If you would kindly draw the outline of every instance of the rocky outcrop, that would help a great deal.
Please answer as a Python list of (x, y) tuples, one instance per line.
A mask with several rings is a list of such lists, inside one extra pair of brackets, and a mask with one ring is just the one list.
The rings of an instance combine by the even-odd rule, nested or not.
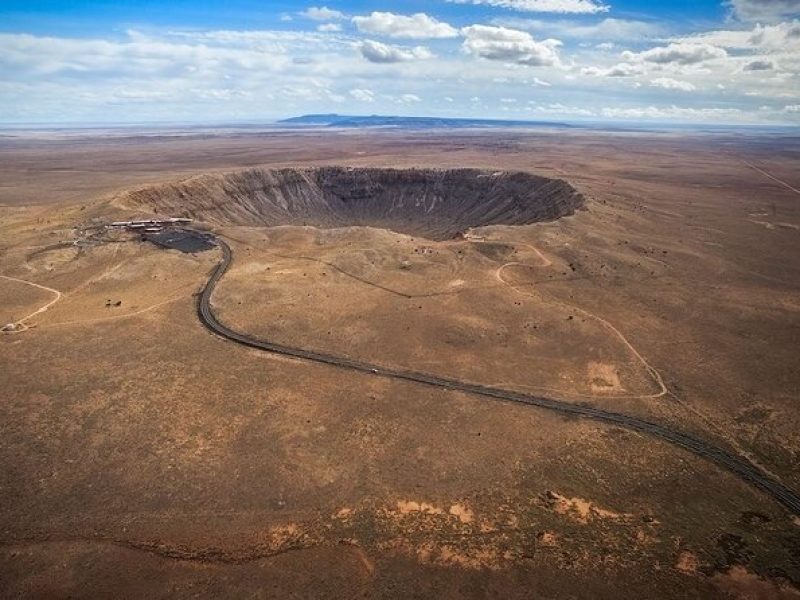
[(565, 181), (547, 178), (523, 172), (495, 172), (472, 169), (396, 169), (324, 167), (318, 168), (256, 169), (217, 175), (203, 175), (176, 183), (149, 187), (129, 192), (121, 201), (128, 208), (163, 215), (188, 217), (214, 224), (261, 226), (290, 225), (310, 225), (319, 227), (372, 226), (433, 239), (448, 239), (472, 227), (496, 224), (517, 225), (552, 220), (571, 214), (583, 205), (584, 198)]

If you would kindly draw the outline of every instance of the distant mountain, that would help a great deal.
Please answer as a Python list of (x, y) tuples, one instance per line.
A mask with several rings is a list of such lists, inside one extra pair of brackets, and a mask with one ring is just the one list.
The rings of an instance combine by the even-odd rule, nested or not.
[(423, 117), (381, 116), (376, 115), (366, 116), (353, 116), (333, 114), (310, 114), (283, 120), (278, 123), (289, 125), (350, 128), (386, 127), (414, 129), (451, 128), (507, 128), (511, 127), (520, 128), (543, 127), (570, 128), (576, 126), (555, 122), (511, 120)]
[(279, 121), (279, 123), (286, 124), (309, 125), (328, 125), (344, 118), (342, 116), (335, 114), (308, 114)]

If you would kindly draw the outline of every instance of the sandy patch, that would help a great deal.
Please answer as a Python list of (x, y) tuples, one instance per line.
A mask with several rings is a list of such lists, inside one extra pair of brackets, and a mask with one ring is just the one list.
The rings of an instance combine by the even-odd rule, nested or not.
[(593, 393), (603, 393), (618, 392), (624, 389), (621, 384), (618, 370), (613, 364), (596, 362), (592, 361), (587, 364), (588, 377), (591, 389)]
[(675, 569), (682, 573), (689, 575), (693, 575), (697, 574), (699, 566), (699, 558), (693, 553), (689, 551), (682, 551), (678, 557), (675, 565)]
[(511, 559), (510, 553), (488, 545), (481, 545), (475, 548), (461, 549), (449, 544), (442, 545), (431, 542), (411, 547), (406, 540), (396, 540), (383, 546), (383, 549), (414, 557), (418, 562), (443, 566), (453, 566), (473, 570), (487, 569), (492, 570), (499, 570), (504, 562)]
[(726, 572), (716, 574), (711, 578), (715, 586), (730, 597), (739, 600), (800, 600), (800, 591), (762, 578), (740, 566), (734, 566)]
[(488, 548), (484, 548), (467, 553), (450, 546), (444, 546), (439, 549), (437, 558), (434, 562), (447, 565), (453, 565), (471, 569), (479, 569), (483, 568), (496, 569), (500, 568), (500, 559), (503, 558), (496, 550)]
[(581, 523), (587, 523), (591, 520), (596, 519), (609, 519), (622, 520), (630, 518), (632, 515), (628, 513), (620, 513), (599, 507), (587, 500), (577, 497), (569, 498), (552, 491), (548, 491), (545, 495), (545, 500), (549, 507), (553, 509), (556, 513), (570, 517)]
[(397, 501), (397, 511), (402, 515), (408, 515), (414, 513), (422, 513), (436, 515), (440, 515), (444, 514), (444, 510), (431, 504), (424, 502), (418, 502), (410, 500), (406, 501)]
[(235, 275), (254, 275), (263, 273), (267, 271), (270, 267), (267, 263), (263, 263), (255, 261), (251, 261), (244, 264), (236, 270)]
[(449, 510), (449, 514), (454, 516), (458, 518), (462, 523), (471, 523), (474, 519), (474, 515), (473, 511), (466, 506), (460, 503), (456, 503), (451, 506)]
[(557, 546), (558, 541), (557, 537), (555, 533), (550, 531), (544, 531), (539, 534), (537, 538), (540, 546), (545, 547), (551, 548)]

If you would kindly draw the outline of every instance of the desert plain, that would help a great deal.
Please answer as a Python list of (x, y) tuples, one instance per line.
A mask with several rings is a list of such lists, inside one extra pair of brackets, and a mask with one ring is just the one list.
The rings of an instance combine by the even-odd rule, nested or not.
[[(800, 516), (720, 466), (645, 434), (541, 409), (263, 352), (213, 335), (198, 319), (198, 295), (221, 258), (220, 248), (185, 254), (103, 226), (117, 220), (183, 215), (228, 244), (235, 258), (211, 300), (220, 322), (254, 337), (398, 369), (408, 369), (624, 413), (692, 434), (748, 461), (795, 493), (800, 492), (800, 138), (793, 134), (569, 130), (437, 131), (149, 130), (6, 132), (0, 142), (0, 323), (12, 325), (0, 337), (0, 593), (5, 597), (153, 597), (226, 596), (277, 598), (800, 598)], [(253, 180), (272, 170), (361, 172), (373, 169), (479, 172), (483, 178), (522, 173), (568, 183), (582, 202), (530, 224), (466, 223), (463, 211), (441, 212), (431, 234), (426, 204), (417, 219), (321, 217), (314, 209), (290, 218), (248, 206)]]

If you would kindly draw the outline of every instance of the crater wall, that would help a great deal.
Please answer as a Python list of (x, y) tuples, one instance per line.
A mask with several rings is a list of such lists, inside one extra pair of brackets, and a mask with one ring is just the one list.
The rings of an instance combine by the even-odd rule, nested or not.
[(170, 216), (183, 216), (218, 225), (276, 226), (281, 225), (309, 225), (324, 228), (352, 226), (371, 226), (438, 240), (451, 238), (469, 228), (496, 224), (519, 225), (552, 220), (572, 214), (584, 205), (584, 198), (567, 182), (522, 172), (496, 172), (473, 169), (405, 169), (323, 167), (317, 168), (254, 169), (217, 175), (202, 175), (178, 182), (148, 187), (128, 192), (121, 201), (127, 208)]

